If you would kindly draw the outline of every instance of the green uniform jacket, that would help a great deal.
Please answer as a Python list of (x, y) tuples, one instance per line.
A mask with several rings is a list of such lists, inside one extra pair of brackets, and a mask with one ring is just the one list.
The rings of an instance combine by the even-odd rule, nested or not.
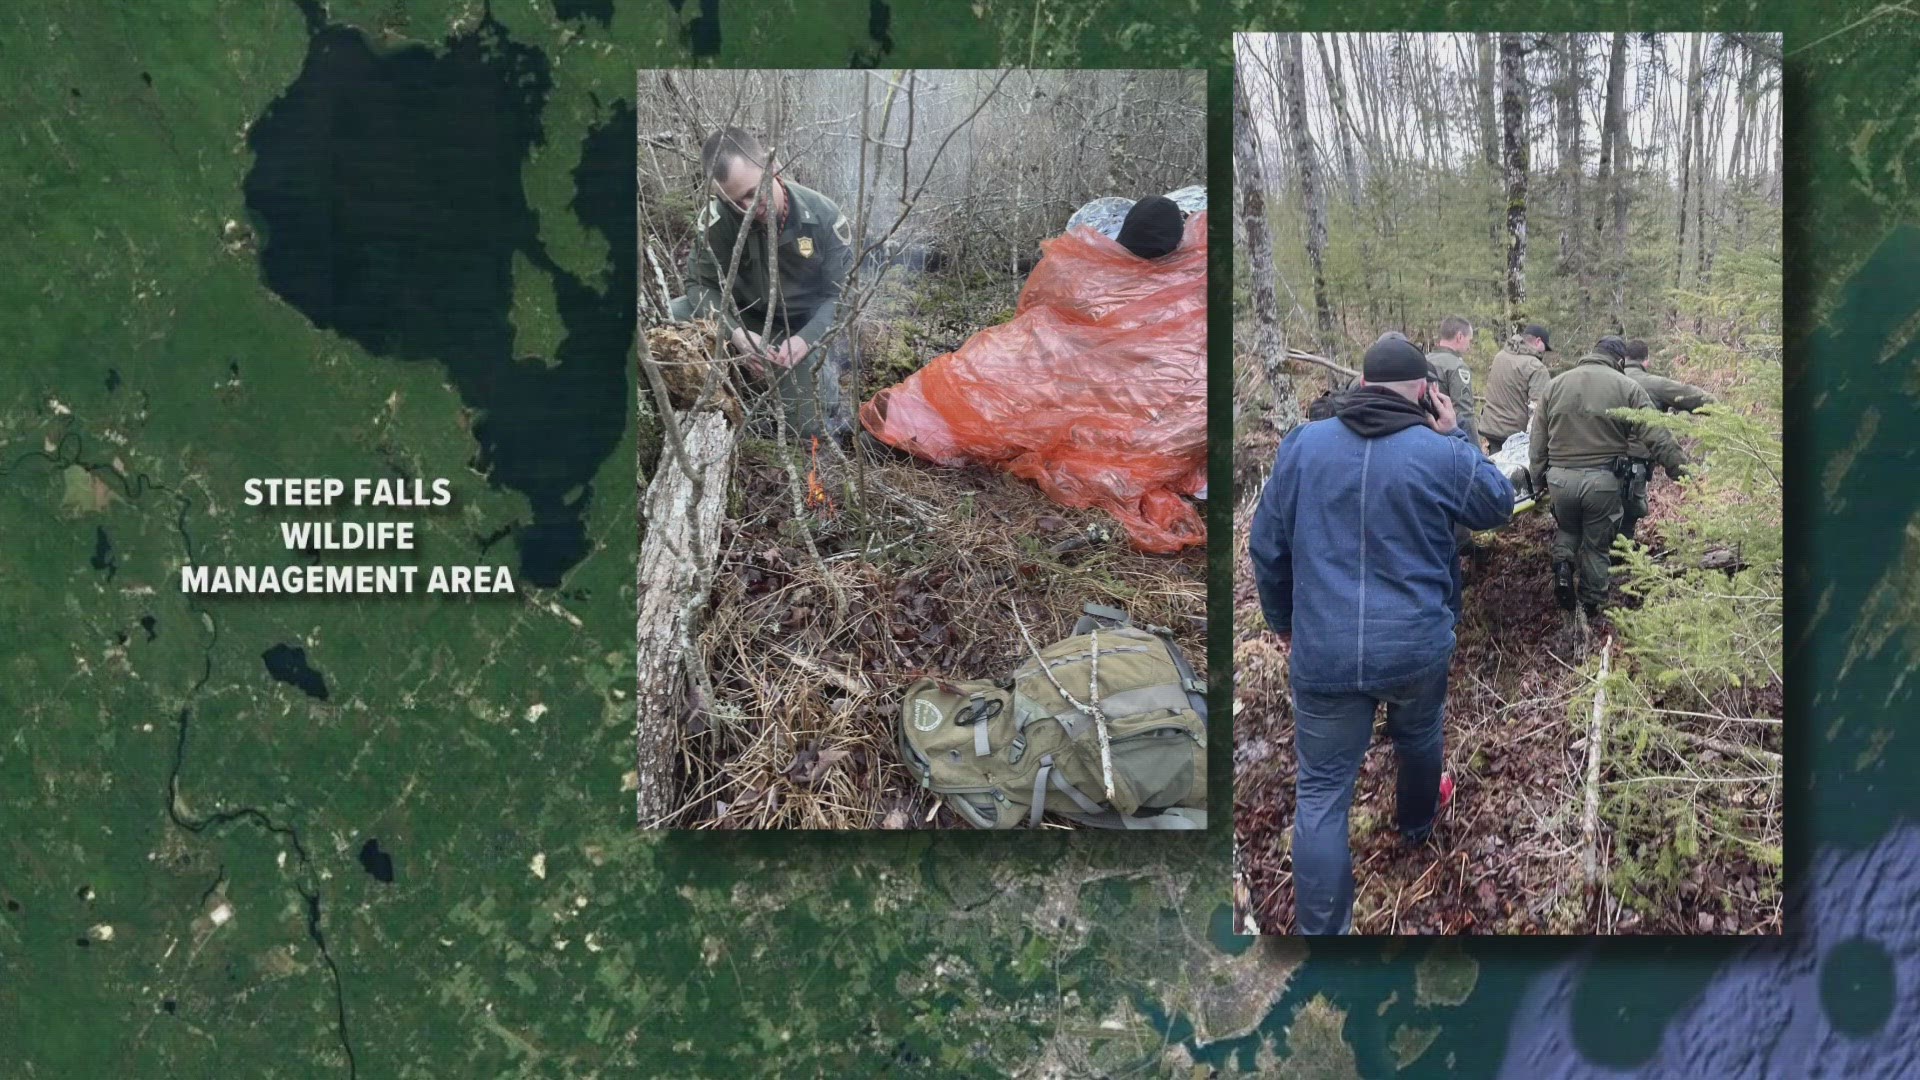
[(1628, 360), (1623, 372), (1648, 392), (1657, 408), (1668, 411), (1692, 412), (1715, 401), (1712, 395), (1698, 387), (1651, 373), (1638, 363)]
[[(771, 328), (773, 341), (797, 335), (812, 346), (834, 325), (840, 293), (854, 261), (850, 224), (835, 203), (822, 194), (791, 181), (782, 181), (788, 194), (788, 210), (777, 248), (780, 304)], [(766, 323), (770, 278), (766, 228), (750, 230), (731, 292), (742, 321), (720, 302), (721, 284), (730, 265), (743, 214), (714, 197), (696, 221), (697, 235), (691, 251), (688, 298), (695, 313), (715, 312), (729, 331), (744, 322), (745, 328), (758, 334)]]
[(1528, 428), (1532, 404), (1544, 397), (1551, 379), (1546, 366), (1538, 356), (1509, 347), (1498, 352), (1493, 360), (1480, 419), (1480, 431), (1489, 441), (1502, 442), (1512, 435)]
[(1629, 456), (1636, 443), (1644, 444), (1649, 459), (1656, 461), (1670, 474), (1688, 461), (1669, 431), (1608, 415), (1609, 410), (1620, 408), (1654, 409), (1652, 398), (1639, 385), (1615, 368), (1609, 359), (1597, 353), (1585, 356), (1573, 368), (1552, 380), (1531, 425), (1529, 445), (1529, 471), (1537, 491), (1546, 489), (1546, 471), (1551, 467), (1578, 469), (1609, 468), (1616, 458)]
[(1435, 351), (1428, 353), (1426, 358), (1442, 391), (1453, 401), (1459, 426), (1466, 432), (1470, 443), (1477, 451), (1481, 445), (1478, 431), (1470, 371), (1465, 361), (1456, 353), (1449, 349), (1436, 347)]
[[(1622, 372), (1647, 392), (1655, 407), (1667, 411), (1691, 412), (1714, 401), (1712, 396), (1698, 387), (1651, 373), (1633, 360), (1628, 360)], [(1637, 442), (1630, 450), (1631, 455), (1643, 460), (1649, 457), (1644, 445)]]

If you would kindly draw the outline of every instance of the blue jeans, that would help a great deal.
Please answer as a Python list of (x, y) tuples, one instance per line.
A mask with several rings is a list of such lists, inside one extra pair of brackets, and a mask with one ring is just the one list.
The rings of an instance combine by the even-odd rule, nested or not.
[(1297, 934), (1346, 934), (1350, 929), (1354, 892), (1348, 818), (1356, 780), (1371, 739), (1377, 705), (1386, 704), (1387, 728), (1397, 756), (1396, 825), (1411, 842), (1422, 842), (1430, 832), (1438, 810), (1448, 672), (1444, 666), (1435, 673), (1394, 686), (1367, 691), (1327, 693), (1293, 689), (1297, 769), (1292, 851)]

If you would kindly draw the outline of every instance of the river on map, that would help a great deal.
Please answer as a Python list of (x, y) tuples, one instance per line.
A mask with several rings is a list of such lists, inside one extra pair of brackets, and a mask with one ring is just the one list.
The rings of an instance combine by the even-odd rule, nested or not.
[[(311, 38), (301, 73), (251, 126), (247, 140), (256, 160), (244, 183), (246, 206), (264, 240), (259, 253), (264, 282), (317, 326), (342, 334), (379, 357), (440, 363), (474, 417), (475, 467), (494, 484), (522, 493), (531, 515), (514, 528), (522, 579), (551, 588), (590, 550), (585, 529), (597, 471), (621, 439), (630, 409), (628, 379), (635, 324), (635, 147), (631, 106), (611, 105), (583, 141), (569, 211), (609, 242), (611, 271), (602, 285), (582, 280), (547, 254), (520, 173), (531, 150), (544, 142), (542, 112), (553, 80), (543, 51), (514, 41), (491, 16), (439, 47), (376, 48), (357, 28), (328, 23), (320, 4), (303, 0)], [(512, 322), (514, 256), (550, 279), (565, 334), (551, 357), (516, 357)], [(583, 4), (580, 13), (597, 16), (597, 4)]]

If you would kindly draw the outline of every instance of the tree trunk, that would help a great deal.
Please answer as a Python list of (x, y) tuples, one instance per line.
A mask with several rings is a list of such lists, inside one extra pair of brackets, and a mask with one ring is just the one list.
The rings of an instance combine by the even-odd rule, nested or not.
[(1626, 284), (1629, 268), (1627, 258), (1627, 215), (1626, 178), (1630, 165), (1629, 141), (1626, 129), (1624, 104), (1628, 40), (1625, 32), (1615, 32), (1613, 36), (1609, 66), (1604, 123), (1602, 170), (1607, 172), (1613, 215), (1612, 237), (1613, 241), (1611, 318), (1614, 332), (1624, 334)]
[(685, 657), (697, 637), (695, 613), (703, 608), (717, 557), (735, 436), (724, 415), (703, 411), (687, 422), (682, 413), (668, 421), (685, 424), (682, 440), (685, 462), (671, 451), (662, 454), (660, 465), (641, 505), (649, 526), (638, 560), (637, 745), (637, 814), (642, 827), (652, 826), (675, 809), (674, 767), (681, 741), (681, 719), (688, 706), (684, 691)]
[[(1683, 137), (1679, 165), (1680, 183), (1673, 279), (1673, 285), (1676, 290), (1685, 284), (1684, 273), (1690, 202), (1693, 197), (1695, 180), (1693, 163), (1695, 143), (1694, 137), (1701, 78), (1700, 34), (1689, 35), (1688, 72), (1686, 83), (1686, 111), (1682, 118)], [(1678, 312), (1670, 309), (1669, 318)]]
[(1556, 112), (1559, 140), (1559, 180), (1562, 216), (1559, 240), (1560, 274), (1574, 278), (1578, 286), (1580, 323), (1586, 324), (1590, 302), (1590, 291), (1583, 249), (1583, 166), (1584, 148), (1580, 102), (1584, 61), (1584, 39), (1578, 34), (1566, 34), (1562, 39), (1562, 68), (1556, 94)]
[[(1489, 177), (1498, 175), (1501, 169), (1500, 142), (1496, 86), (1497, 61), (1493, 34), (1477, 32), (1474, 36), (1476, 64), (1476, 111), (1480, 140), (1481, 159)], [(1489, 247), (1498, 256), (1504, 255), (1501, 237), (1503, 216), (1497, 187), (1490, 185), (1488, 189), (1487, 239)], [(1504, 304), (1504, 286), (1497, 278), (1490, 281), (1493, 302)]]
[[(1351, 117), (1347, 103), (1345, 82), (1336, 50), (1330, 53), (1321, 35), (1313, 35), (1322, 72), (1336, 120), (1336, 135), (1350, 205), (1358, 208), (1361, 202), (1361, 186), (1353, 144), (1357, 136), (1357, 129)], [(1236, 82), (1236, 94), (1241, 92)]]
[[(1717, 167), (1706, 139), (1703, 104), (1709, 93), (1705, 85), (1703, 72), (1702, 92), (1693, 103), (1692, 130), (1697, 162), (1695, 182), (1695, 282), (1705, 291), (1712, 262), (1711, 239), (1717, 235), (1719, 212), (1717, 200), (1708, 194), (1717, 182)], [(1716, 96), (1714, 112), (1716, 120), (1724, 115), (1721, 100)], [(1715, 77), (1714, 95), (1724, 92), (1725, 81)], [(1702, 59), (1704, 64), (1706, 57), (1703, 49)]]
[(1265, 202), (1268, 186), (1257, 143), (1257, 134), (1243, 80), (1236, 75), (1234, 86), (1234, 158), (1239, 197), (1238, 211), (1245, 239), (1255, 331), (1254, 345), (1273, 397), (1269, 420), (1283, 433), (1300, 424), (1301, 416), (1291, 377), (1285, 365), (1285, 341), (1274, 282), (1271, 236)]
[(1319, 177), (1315, 148), (1308, 122), (1302, 34), (1281, 34), (1280, 51), (1281, 73), (1286, 85), (1290, 128), (1304, 207), (1307, 217), (1306, 247), (1312, 268), (1316, 317), (1320, 348), (1326, 355), (1333, 356), (1333, 318), (1324, 267), (1328, 233), (1325, 193)]
[(1500, 44), (1507, 231), (1506, 313), (1509, 331), (1516, 331), (1526, 324), (1527, 194), (1528, 174), (1528, 145), (1525, 124), (1527, 108), (1523, 66), (1524, 51), (1520, 34), (1501, 34)]
[(1499, 133), (1496, 111), (1495, 76), (1496, 63), (1492, 34), (1477, 32), (1474, 36), (1477, 59), (1477, 107), (1482, 159), (1490, 172), (1500, 167)]

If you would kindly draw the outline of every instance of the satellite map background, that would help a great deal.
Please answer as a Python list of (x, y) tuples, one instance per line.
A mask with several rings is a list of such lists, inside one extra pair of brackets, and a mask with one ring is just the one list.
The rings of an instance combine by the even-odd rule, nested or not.
[[(1183, 1054), (1228, 1069), (1302, 1075), (1391, 1074), (1397, 1047), (1425, 1045), (1404, 1076), (1914, 1075), (1920, 990), (1920, 838), (1912, 705), (1920, 500), (1904, 477), (1920, 427), (1920, 139), (1920, 14), (1901, 4), (1712, 3), (1678, 12), (1612, 2), (1251, 4), (1186, 0), (895, 2), (220, 0), (134, 5), (53, 1), (0, 14), (0, 191), (5, 197), (0, 399), (0, 1054), (7, 1076), (1000, 1075), (1022, 1068), (1158, 1076)], [(1233, 938), (1226, 914), (1228, 836), (639, 835), (628, 811), (634, 594), (632, 90), (635, 69), (676, 66), (1205, 66), (1211, 71), (1214, 198), (1226, 198), (1229, 36), (1234, 30), (1608, 29), (1785, 31), (1791, 498), (1790, 929), (1782, 942), (1262, 942)], [(425, 562), (507, 562), (522, 585), (519, 598), (187, 598), (171, 587), (181, 562), (283, 563), (271, 516), (238, 505), (247, 476), (454, 477), (456, 511), (421, 517)], [(379, 288), (345, 296), (314, 283), (312, 259), (352, 257)], [(1228, 245), (1218, 244), (1211, 335), (1228, 341)], [(321, 211), (300, 180), (319, 169), (353, 196)]]

